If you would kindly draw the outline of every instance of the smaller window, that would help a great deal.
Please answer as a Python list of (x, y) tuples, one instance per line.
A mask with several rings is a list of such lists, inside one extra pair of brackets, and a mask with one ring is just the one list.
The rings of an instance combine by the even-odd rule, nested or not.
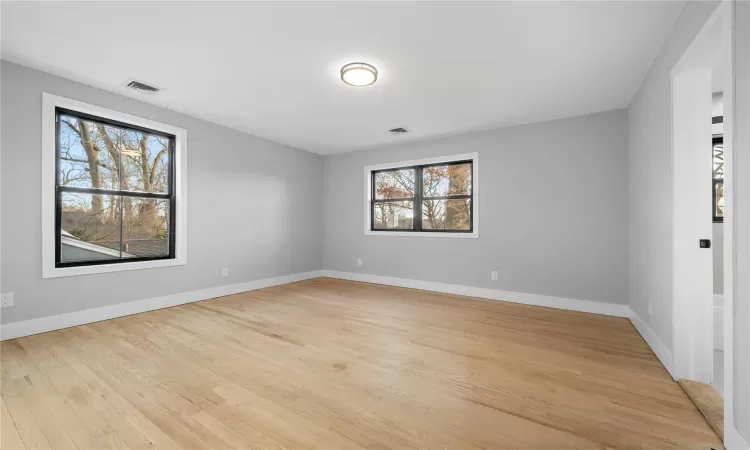
[(723, 223), (724, 209), (724, 158), (723, 137), (713, 137), (712, 153), (713, 159), (713, 172), (712, 197), (713, 221), (717, 223)]
[(476, 174), (477, 154), (469, 154), (452, 157), (438, 158), (366, 167), (365, 172), (368, 196), (365, 234), (388, 234), (392, 235), (477, 237), (476, 216)]

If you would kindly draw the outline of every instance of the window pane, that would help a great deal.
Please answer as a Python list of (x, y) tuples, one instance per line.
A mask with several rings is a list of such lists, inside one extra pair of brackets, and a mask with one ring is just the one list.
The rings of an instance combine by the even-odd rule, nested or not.
[(471, 230), (471, 199), (452, 199), (450, 200), (424, 200), (422, 207), (422, 229), (458, 230)]
[(68, 193), (62, 193), (61, 234), (61, 262), (111, 260), (120, 258), (120, 220), (119, 207), (120, 197), (116, 196)]
[(110, 136), (103, 125), (61, 114), (59, 129), (59, 173), (60, 185), (89, 188), (114, 189), (119, 189), (120, 160), (118, 147), (109, 140), (109, 146), (103, 136)]
[(472, 177), (471, 164), (463, 164), (425, 167), (423, 170), (423, 193), (424, 197), (441, 197), (453, 195), (471, 195), (471, 175)]
[(170, 204), (169, 200), (157, 199), (131, 198), (125, 197), (123, 199), (125, 213), (123, 217), (123, 258), (144, 257), (163, 257), (169, 255), (169, 225), (168, 221)]
[(69, 186), (160, 193), (168, 193), (168, 165), (170, 139), (137, 131), (99, 123), (61, 114), (59, 131), (60, 185)]
[(150, 135), (134, 131), (129, 131), (125, 134), (124, 145), (122, 152), (123, 182), (122, 190), (155, 193), (168, 193), (168, 186), (169, 150), (171, 139), (160, 136)]
[(716, 209), (714, 212), (714, 216), (718, 218), (719, 217), (723, 217), (724, 204), (724, 200), (723, 183), (717, 183), (714, 185), (715, 189), (715, 193), (714, 191)]
[(724, 177), (723, 171), (724, 167), (723, 141), (719, 142), (715, 141), (713, 145), (713, 179), (723, 179)]
[(413, 201), (404, 201), (402, 202), (396, 202), (374, 203), (374, 229), (413, 229)]
[(402, 169), (393, 171), (381, 172), (375, 172), (375, 199), (381, 199), (414, 198), (415, 174), (414, 169)]

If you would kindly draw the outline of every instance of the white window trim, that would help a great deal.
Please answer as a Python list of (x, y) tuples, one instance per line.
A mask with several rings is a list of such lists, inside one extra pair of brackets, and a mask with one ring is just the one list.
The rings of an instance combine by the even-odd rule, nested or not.
[[(52, 278), (123, 271), (183, 265), (187, 264), (187, 229), (186, 176), (187, 172), (186, 155), (187, 131), (181, 128), (47, 93), (42, 94), (42, 180), (41, 184), (42, 252), (42, 278)], [(175, 176), (176, 218), (175, 258), (173, 259), (59, 268), (55, 268), (55, 214), (56, 140), (55, 111), (56, 107), (64, 108), (175, 135)]]
[[(372, 165), (364, 167), (364, 235), (412, 237), (451, 238), (479, 238), (479, 153), (471, 153), (443, 156), (439, 157)], [(370, 206), (371, 196), (371, 171), (427, 164), (446, 163), (464, 160), (472, 160), (472, 213), (473, 221), (471, 233), (451, 232), (409, 232), (387, 231), (374, 231), (370, 229), (370, 220), (371, 210)]]

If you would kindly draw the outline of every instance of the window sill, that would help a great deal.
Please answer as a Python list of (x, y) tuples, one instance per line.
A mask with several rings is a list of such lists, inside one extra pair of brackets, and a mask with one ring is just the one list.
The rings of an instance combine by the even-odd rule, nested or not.
[(479, 237), (478, 231), (470, 233), (462, 232), (430, 232), (388, 231), (378, 231), (366, 230), (364, 235), (387, 236), (412, 237), (450, 238), (457, 238), (470, 239)]
[(45, 267), (43, 273), (43, 278), (54, 278), (116, 272), (132, 270), (146, 269), (184, 265), (186, 264), (186, 258), (177, 258), (175, 259), (145, 261), (141, 261), (129, 263), (121, 263), (59, 268), (49, 267)]

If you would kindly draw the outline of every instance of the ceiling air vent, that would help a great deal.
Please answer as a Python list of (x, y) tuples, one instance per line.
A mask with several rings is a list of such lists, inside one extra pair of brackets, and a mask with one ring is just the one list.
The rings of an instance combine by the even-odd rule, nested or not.
[(406, 129), (401, 127), (397, 128), (394, 128), (389, 130), (390, 132), (391, 133), (395, 135), (404, 134), (410, 132)]
[(123, 84), (127, 87), (134, 90), (144, 93), (153, 95), (161, 91), (162, 89), (152, 85), (139, 81), (133, 79), (129, 79)]

